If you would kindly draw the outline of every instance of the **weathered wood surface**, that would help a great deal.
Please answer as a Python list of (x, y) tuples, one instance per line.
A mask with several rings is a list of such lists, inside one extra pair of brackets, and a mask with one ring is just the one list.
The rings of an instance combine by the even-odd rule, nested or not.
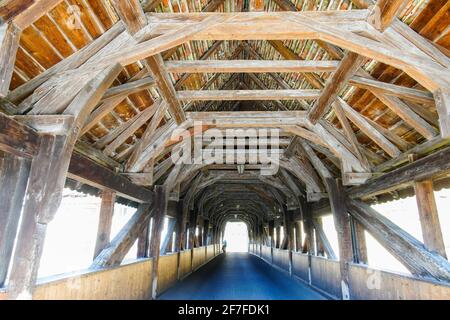
[(91, 266), (92, 269), (96, 269), (115, 266), (119, 265), (132, 246), (150, 218), (151, 214), (149, 205), (142, 205), (142, 203), (130, 219), (114, 238), (110, 242), (110, 243), (94, 260)]
[[(33, 300), (144, 300), (148, 298), (151, 288), (151, 277), (152, 259), (146, 259), (115, 267), (111, 269), (94, 270), (85, 270), (75, 273), (66, 274), (39, 279), (34, 291), (33, 296)], [(7, 298), (7, 291), (2, 298), (2, 292), (0, 292), (0, 300)]]
[(177, 282), (177, 274), (178, 276), (177, 264), (178, 254), (167, 254), (169, 255), (164, 255), (159, 258), (158, 271), (158, 286), (157, 291), (159, 295), (172, 286)]
[(366, 58), (352, 52), (348, 52), (340, 63), (338, 68), (328, 80), (319, 99), (317, 100), (309, 111), (308, 116), (309, 120), (314, 124), (318, 122), (330, 109), (333, 102), (337, 99), (338, 95), (347, 84), (348, 79), (366, 62)]
[(335, 61), (310, 61), (288, 60), (275, 60), (271, 61), (263, 60), (203, 60), (194, 61), (196, 60), (176, 61), (172, 60), (165, 63), (167, 71), (175, 73), (257, 73), (276, 72), (280, 73), (287, 72), (330, 72), (336, 70), (339, 62)]
[(447, 258), (440, 221), (435, 199), (432, 180), (423, 180), (414, 182), (415, 195), (418, 207), (419, 217), (422, 230), (422, 234), (425, 246), (432, 251), (436, 252), (445, 258)]
[(20, 158), (8, 153), (4, 153), (0, 151), (0, 201), (1, 205), (0, 216), (0, 287), (3, 287), (6, 279), (12, 255), (23, 204), (25, 192), (27, 185), (30, 166), (30, 162), (28, 159)]
[(423, 180), (444, 173), (450, 169), (450, 148), (446, 148), (442, 150), (413, 162), (395, 170), (387, 173), (379, 177), (371, 179), (363, 185), (351, 188), (348, 192), (348, 195), (353, 198), (360, 198), (372, 196), (386, 191), (393, 188), (397, 188), (402, 185), (406, 184), (410, 184), (415, 180)]
[(164, 218), (167, 212), (168, 198), (166, 187), (161, 185), (156, 185), (154, 190), (155, 194), (155, 198), (153, 210), (153, 217), (149, 251), (150, 249), (150, 255), (153, 259), (152, 287), (152, 293), (151, 298), (154, 299), (157, 297), (158, 291), (157, 292), (158, 284), (158, 275), (159, 261), (161, 241), (161, 236), (162, 230), (164, 226)]
[(338, 298), (342, 298), (341, 276), (340, 269), (340, 265), (339, 261), (333, 260), (329, 260), (323, 257), (311, 256), (311, 282), (312, 286), (316, 287), (333, 296)]
[(429, 250), (419, 241), (379, 213), (363, 202), (355, 200), (349, 200), (347, 204), (350, 214), (381, 244), (402, 263), (414, 275), (426, 279), (430, 279), (449, 282), (450, 278), (450, 263), (440, 255)]
[(341, 296), (343, 300), (349, 300), (350, 298), (349, 286), (348, 263), (353, 261), (352, 240), (350, 225), (350, 218), (347, 212), (347, 208), (345, 200), (346, 198), (346, 194), (340, 181), (329, 178), (325, 181), (330, 200), (330, 203), (333, 215), (335, 227), (338, 236), (339, 256), (340, 273), (339, 274), (341, 278)]
[(6, 97), (9, 91), (10, 84), (13, 73), (17, 50), (19, 46), (19, 40), (21, 32), (18, 27), (14, 24), (0, 23), (0, 97)]
[(112, 223), (113, 216), (116, 197), (115, 191), (107, 190), (103, 190), (101, 197), (101, 204), (100, 208), (98, 228), (97, 233), (97, 237), (94, 252), (94, 260), (100, 252), (108, 246), (110, 239)]
[(307, 89), (301, 90), (281, 90), (216, 90), (194, 91), (185, 90), (176, 92), (178, 99), (182, 101), (190, 101), (194, 100), (199, 101), (207, 101), (212, 100), (223, 101), (246, 100), (313, 100), (319, 97), (320, 93), (318, 90)]
[(18, 156), (30, 158), (37, 154), (39, 145), (39, 136), (37, 132), (28, 126), (13, 119), (2, 113), (0, 113), (0, 150), (17, 155)]
[(428, 281), (420, 280), (404, 275), (368, 268), (364, 266), (350, 264), (350, 281), (352, 298), (358, 300), (448, 300), (450, 293), (450, 286), (446, 284)]
[(70, 163), (68, 177), (95, 187), (101, 190), (108, 189), (114, 190), (118, 195), (143, 203), (150, 203), (153, 198), (153, 193), (151, 190), (135, 185), (126, 178), (92, 161), (87, 158), (76, 153), (73, 153)]

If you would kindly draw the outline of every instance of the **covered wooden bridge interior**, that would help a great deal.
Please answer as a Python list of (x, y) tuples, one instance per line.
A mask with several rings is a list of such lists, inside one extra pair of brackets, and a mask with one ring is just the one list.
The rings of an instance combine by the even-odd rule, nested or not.
[[(2, 0), (0, 8), (0, 299), (105, 298), (145, 299), (158, 297), (160, 293), (219, 254), (225, 222), (239, 220), (248, 224), (251, 253), (322, 292), (339, 299), (378, 299), (385, 298), (450, 299), (450, 270), (441, 230), (435, 201), (432, 190), (449, 186), (450, 154), (450, 2), (443, 0), (143, 0)], [(90, 269), (77, 277), (82, 285), (70, 286), (71, 276), (43, 283), (36, 280), (47, 227), (59, 207), (64, 186), (102, 196), (96, 255)], [(278, 129), (280, 140), (270, 151), (278, 157), (279, 170), (273, 175), (262, 174), (263, 163), (251, 161), (252, 145), (226, 151), (244, 158), (234, 163), (173, 163), (171, 156), (192, 141), (207, 149), (198, 136), (212, 129), (222, 132), (229, 129)], [(423, 244), (369, 205), (416, 194), (423, 237)], [(369, 273), (364, 231), (368, 232), (412, 273), (411, 277), (380, 271), (382, 289), (367, 288)], [(136, 212), (114, 239), (109, 239), (112, 211), (115, 201), (136, 207)], [(338, 237), (339, 253), (333, 252), (319, 219), (332, 213)], [(123, 258), (137, 240), (139, 260), (122, 266)], [(160, 239), (164, 217), (170, 217), (168, 237)], [(188, 132), (187, 139), (174, 138), (174, 131)], [(165, 254), (175, 234), (174, 254)], [(286, 235), (280, 242), (280, 226)], [(273, 140), (257, 141), (268, 144)]]

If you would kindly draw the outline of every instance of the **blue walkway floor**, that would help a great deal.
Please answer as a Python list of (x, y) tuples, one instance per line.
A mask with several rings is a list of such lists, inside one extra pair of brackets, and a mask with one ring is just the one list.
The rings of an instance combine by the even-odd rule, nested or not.
[(259, 299), (264, 300), (268, 299), (283, 300), (289, 299), (308, 300), (320, 300), (325, 299), (324, 297), (303, 283), (290, 277), (285, 273), (275, 269), (259, 258), (253, 255), (246, 253), (229, 253), (220, 255), (173, 287), (168, 290), (161, 295), (159, 299), (168, 300), (178, 300), (182, 299), (191, 300), (205, 299), (206, 300), (220, 300)]

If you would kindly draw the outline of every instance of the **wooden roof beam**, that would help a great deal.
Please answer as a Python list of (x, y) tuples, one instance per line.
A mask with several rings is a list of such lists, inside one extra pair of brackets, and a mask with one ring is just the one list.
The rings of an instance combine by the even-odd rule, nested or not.
[(101, 101), (118, 97), (122, 97), (123, 99), (132, 94), (151, 88), (156, 86), (155, 80), (151, 77), (147, 77), (134, 81), (130, 81), (123, 84), (111, 88), (106, 91)]
[[(218, 40), (220, 41), (215, 41), (212, 46), (207, 49), (199, 58), (199, 60), (205, 60), (209, 58), (211, 56), (219, 49), (223, 42), (224, 41)], [(192, 74), (193, 73), (186, 73), (182, 75), (181, 75), (179, 79), (177, 81), (175, 85), (175, 89), (178, 89), (182, 87), (185, 82), (191, 78)], [(172, 62), (168, 60), (165, 64), (165, 66), (168, 72), (175, 72), (170, 70), (170, 68), (168, 68), (168, 64)], [(184, 71), (179, 71), (182, 72), (186, 72)]]
[(310, 110), (308, 116), (311, 122), (315, 125), (331, 108), (332, 104), (337, 98), (340, 93), (345, 87), (348, 81), (368, 59), (353, 52), (347, 52), (336, 71), (327, 81), (324, 89), (321, 95)]
[(283, 72), (287, 73), (308, 72), (331, 72), (336, 70), (339, 64), (339, 61), (311, 61), (289, 60), (180, 60), (176, 61), (172, 60), (165, 63), (167, 71), (175, 73), (252, 73)]
[(14, 23), (19, 29), (23, 30), (32, 24), (40, 18), (59, 4), (63, 0), (47, 0), (43, 1), (39, 0), (29, 0), (25, 1), (17, 0), (11, 0), (6, 3), (2, 3), (2, 7), (0, 9), (0, 19), (5, 23), (10, 21)]
[(369, 21), (377, 30), (383, 32), (389, 27), (396, 17), (406, 5), (410, 0), (378, 0), (373, 8), (370, 16)]
[(429, 92), (425, 91), (401, 86), (397, 85), (376, 80), (370, 77), (362, 77), (357, 75), (350, 78), (349, 84), (355, 86), (359, 88), (371, 90), (381, 90), (385, 94), (397, 97), (403, 99), (418, 103), (432, 106), (434, 103), (433, 95)]
[(196, 91), (186, 90), (177, 92), (177, 96), (180, 100), (184, 101), (199, 100), (197, 101), (214, 100), (220, 101), (223, 100), (295, 100), (313, 100), (318, 98), (320, 94), (318, 90), (312, 90), (306, 89), (304, 90), (216, 90)]
[[(152, 74), (161, 96), (168, 105), (168, 109), (172, 117), (178, 125), (180, 124), (185, 120), (184, 113), (180, 103), (176, 97), (175, 90), (168, 74), (164, 67), (163, 58), (159, 53), (145, 58), (145, 64), (146, 66)], [(120, 17), (126, 24), (128, 32), (133, 35), (142, 29), (147, 26), (147, 18), (138, 0), (113, 0), (114, 6)]]

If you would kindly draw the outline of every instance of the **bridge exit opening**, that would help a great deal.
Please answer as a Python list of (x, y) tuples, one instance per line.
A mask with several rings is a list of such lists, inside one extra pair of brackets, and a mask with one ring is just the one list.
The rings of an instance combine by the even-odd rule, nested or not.
[(226, 252), (248, 252), (249, 242), (249, 234), (247, 225), (243, 222), (227, 222), (225, 229), (224, 236), (224, 240), (227, 244)]

